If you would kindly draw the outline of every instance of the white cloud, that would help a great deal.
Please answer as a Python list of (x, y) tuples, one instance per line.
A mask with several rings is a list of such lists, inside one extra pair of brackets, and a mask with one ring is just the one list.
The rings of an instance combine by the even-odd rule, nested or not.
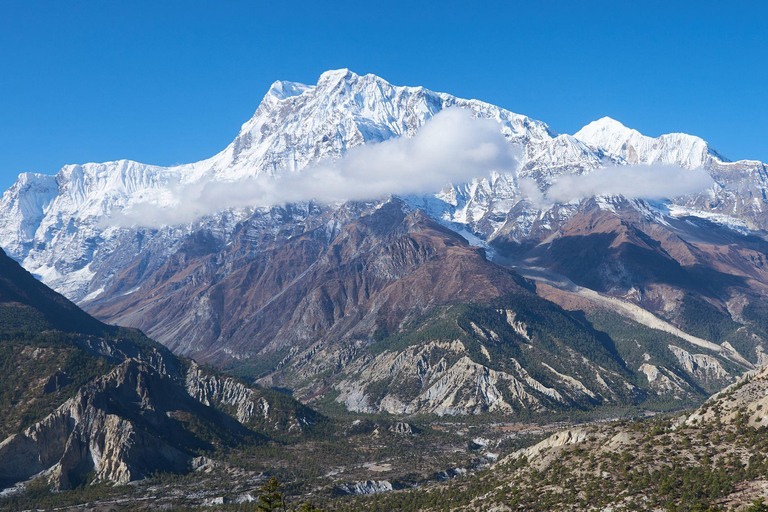
[(627, 197), (649, 199), (669, 199), (702, 191), (715, 184), (710, 175), (702, 169), (688, 170), (672, 165), (651, 164), (647, 165), (618, 166), (599, 169), (583, 175), (565, 175), (551, 185), (545, 193), (541, 192), (533, 180), (527, 179), (520, 179), (521, 192), (533, 205), (545, 209), (555, 203), (563, 203), (595, 196), (612, 196), (621, 195)]
[(342, 159), (320, 162), (296, 173), (286, 173), (278, 177), (262, 177), (226, 182), (209, 180), (172, 187), (173, 206), (167, 207), (149, 203), (136, 204), (124, 211), (115, 213), (106, 224), (123, 226), (138, 225), (153, 227), (185, 223), (229, 208), (260, 207), (312, 200), (325, 203), (353, 200), (371, 200), (393, 195), (434, 193), (448, 183), (463, 183), (479, 177), (487, 177), (491, 171), (515, 173), (519, 160), (519, 150), (508, 142), (501, 133), (499, 123), (488, 119), (474, 118), (470, 110), (451, 108), (438, 113), (411, 138), (403, 137), (351, 148)]

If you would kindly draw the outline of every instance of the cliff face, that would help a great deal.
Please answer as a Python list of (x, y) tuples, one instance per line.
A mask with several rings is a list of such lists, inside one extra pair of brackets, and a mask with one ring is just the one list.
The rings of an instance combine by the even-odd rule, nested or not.
[(320, 414), (283, 394), (269, 390), (253, 388), (234, 378), (208, 373), (192, 361), (185, 377), (185, 387), (187, 394), (204, 405), (226, 411), (244, 425), (262, 432), (299, 433), (325, 420)]
[(183, 373), (167, 374), (148, 362), (131, 358), (120, 363), (108, 373), (88, 383), (47, 417), (0, 443), (0, 485), (23, 481), (40, 474), (47, 476), (56, 488), (69, 488), (88, 479), (122, 484), (145, 478), (155, 472), (188, 472), (201, 463), (200, 456), (217, 447), (263, 442), (272, 434), (299, 434), (323, 419), (320, 415), (285, 396), (249, 387), (231, 378), (208, 374), (193, 363)]

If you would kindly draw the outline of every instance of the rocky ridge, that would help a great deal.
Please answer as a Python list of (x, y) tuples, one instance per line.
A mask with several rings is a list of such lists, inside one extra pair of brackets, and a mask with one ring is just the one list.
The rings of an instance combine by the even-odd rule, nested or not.
[[(179, 359), (162, 346), (144, 337), (141, 333), (107, 326), (91, 318), (63, 297), (51, 291), (4, 254), (0, 253), (0, 317), (0, 355), (5, 372), (0, 388), (0, 405), (4, 418), (1, 431), (11, 434), (0, 443), (0, 482), (3, 486), (41, 477), (60, 490), (92, 482), (106, 481), (121, 484), (142, 479), (156, 472), (187, 472), (214, 464), (205, 457), (216, 448), (262, 443), (272, 436), (297, 436), (325, 419), (285, 395), (250, 387), (235, 379), (204, 370), (192, 362)], [(86, 334), (78, 331), (83, 325), (90, 329)]]

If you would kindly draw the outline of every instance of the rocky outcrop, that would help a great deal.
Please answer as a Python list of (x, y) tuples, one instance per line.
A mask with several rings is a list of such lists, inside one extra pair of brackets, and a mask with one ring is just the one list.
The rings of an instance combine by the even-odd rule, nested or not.
[[(554, 410), (577, 403), (587, 406), (599, 404), (606, 400), (632, 400), (637, 391), (617, 370), (608, 370), (593, 363), (556, 339), (565, 331), (538, 330), (537, 334), (523, 336), (515, 324), (508, 322), (510, 309), (498, 309), (491, 305), (486, 309), (470, 308), (460, 312), (440, 314), (434, 324), (412, 326), (408, 333), (413, 337), (409, 347), (387, 349), (373, 355), (366, 353), (360, 354), (344, 368), (343, 378), (333, 387), (339, 392), (336, 400), (356, 412), (387, 412), (393, 414), (431, 413), (439, 415), (459, 415), (495, 412), (512, 415), (524, 410), (533, 411)], [(452, 341), (420, 339), (417, 332), (451, 332), (452, 328), (458, 337)], [(522, 312), (528, 298), (522, 296), (518, 299)]]
[(530, 447), (516, 451), (507, 458), (500, 462), (505, 462), (518, 459), (524, 457), (529, 460), (534, 459), (553, 449), (584, 442), (589, 436), (587, 429), (581, 428), (577, 428), (559, 432)]
[(530, 341), (530, 337), (528, 333), (528, 328), (525, 323), (516, 320), (516, 313), (511, 310), (503, 310), (507, 321), (512, 328), (520, 335), (526, 339)]
[(684, 419), (685, 425), (698, 425), (704, 423), (710, 423), (716, 420), (722, 422), (729, 422), (742, 421), (747, 425), (755, 428), (768, 427), (768, 365), (759, 369), (747, 372), (734, 383), (714, 395), (697, 410)]
[(242, 423), (246, 423), (256, 414), (266, 419), (269, 417), (269, 404), (264, 398), (260, 397), (250, 388), (232, 378), (221, 377), (205, 373), (196, 363), (192, 362), (190, 368), (186, 374), (186, 391), (197, 400), (206, 405), (224, 404), (236, 408), (236, 418)]
[[(208, 372), (195, 363), (191, 362), (185, 376), (185, 385), (187, 393), (200, 402), (208, 406), (222, 408), (233, 411), (232, 415), (243, 425), (267, 427), (271, 430), (280, 430), (284, 432), (300, 432), (320, 421), (322, 417), (311, 409), (305, 407), (286, 397), (279, 401), (279, 393), (253, 388), (234, 378)], [(286, 411), (286, 404), (292, 410)]]
[(391, 491), (394, 489), (392, 483), (388, 481), (375, 481), (369, 480), (365, 481), (345, 484), (338, 485), (336, 489), (340, 493), (350, 495), (369, 495), (378, 493)]
[[(732, 376), (727, 372), (718, 358), (708, 354), (692, 354), (683, 348), (671, 344), (667, 346), (679, 365), (660, 366), (647, 362), (642, 363), (638, 370), (644, 374), (652, 390), (661, 395), (665, 394), (673, 396), (679, 400), (691, 395), (692, 390), (686, 379), (691, 379), (695, 382), (718, 389), (732, 380)], [(651, 357), (646, 353), (646, 361)]]
[[(498, 411), (512, 412), (514, 407), (508, 402), (513, 401), (519, 406), (536, 407), (540, 401), (529, 392), (530, 386), (508, 373), (495, 371), (471, 360), (464, 345), (458, 340), (451, 343), (441, 342), (430, 342), (423, 346), (411, 347), (399, 353), (386, 351), (360, 366), (353, 379), (342, 380), (337, 387), (341, 392), (336, 400), (345, 404), (348, 409), (359, 412), (388, 412), (394, 414), (409, 414), (417, 412), (428, 412), (440, 415), (471, 414)], [(383, 396), (373, 397), (370, 390), (378, 383), (388, 383)], [(356, 372), (354, 365), (349, 372)]]
[(201, 454), (207, 453), (215, 446), (225, 446), (231, 443), (258, 443), (266, 438), (257, 432), (289, 433), (307, 428), (323, 417), (285, 396), (266, 396), (264, 391), (251, 388), (231, 378), (208, 374), (193, 362), (185, 375), (166, 373), (148, 363), (135, 359), (126, 359), (107, 374), (82, 387), (74, 396), (41, 421), (0, 443), (0, 485), (22, 481), (43, 473), (59, 488), (68, 488), (87, 479), (123, 484), (144, 478), (155, 472), (184, 473), (201, 466)]
[(406, 436), (411, 436), (417, 434), (418, 430), (410, 424), (406, 422), (396, 422), (394, 425), (390, 426), (389, 430), (394, 433), (399, 435)]
[(183, 411), (184, 402), (172, 380), (159, 373), (152, 367), (134, 360), (128, 360), (103, 377), (88, 385), (42, 421), (0, 443), (0, 481), (7, 483), (27, 479), (46, 470), (57, 489), (77, 485), (90, 472), (94, 479), (123, 483), (143, 478), (155, 471), (167, 471), (178, 472), (187, 470), (192, 457), (184, 449), (184, 437), (174, 439), (178, 425), (167, 413)]
[(703, 379), (710, 380), (720, 381), (724, 383), (730, 380), (731, 376), (723, 367), (721, 363), (713, 356), (706, 354), (692, 354), (681, 348), (670, 344), (669, 348), (683, 368), (689, 375)]
[(680, 398), (685, 391), (685, 382), (673, 373), (662, 371), (658, 366), (648, 363), (644, 363), (639, 367), (639, 371), (645, 375), (651, 387), (659, 394), (663, 394), (671, 392), (675, 396)]

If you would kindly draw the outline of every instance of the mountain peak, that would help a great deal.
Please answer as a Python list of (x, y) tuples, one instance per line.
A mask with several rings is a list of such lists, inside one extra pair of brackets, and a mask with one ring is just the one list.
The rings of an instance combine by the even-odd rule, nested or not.
[(605, 116), (597, 120), (593, 121), (586, 125), (573, 135), (578, 139), (590, 143), (594, 140), (598, 139), (601, 135), (612, 134), (618, 134), (626, 136), (631, 135), (633, 132), (639, 134), (636, 130), (631, 129), (627, 127), (620, 122), (608, 116)]
[(273, 83), (269, 89), (268, 94), (280, 100), (283, 100), (290, 97), (298, 96), (309, 90), (314, 89), (314, 86), (309, 86), (298, 82), (282, 81), (278, 80)]
[(318, 81), (318, 86), (326, 84), (335, 84), (345, 80), (354, 80), (360, 76), (346, 68), (340, 68), (342, 69), (329, 70), (322, 73)]
[(270, 88), (267, 95), (279, 100), (283, 100), (292, 97), (299, 96), (304, 93), (315, 89), (319, 86), (325, 88), (331, 88), (343, 81), (350, 82), (356, 80), (360, 76), (346, 68), (324, 71), (320, 76), (316, 85), (309, 85), (297, 82), (282, 80), (275, 81)]
[(718, 154), (710, 149), (706, 141), (698, 137), (682, 133), (673, 133), (661, 135), (657, 138), (646, 136), (636, 130), (627, 127), (620, 122), (609, 117), (604, 117), (588, 124), (574, 134), (574, 137), (592, 146), (601, 148), (612, 154), (620, 157), (630, 164), (643, 164), (660, 163), (680, 165), (690, 169), (704, 166), (713, 159), (727, 161)]

